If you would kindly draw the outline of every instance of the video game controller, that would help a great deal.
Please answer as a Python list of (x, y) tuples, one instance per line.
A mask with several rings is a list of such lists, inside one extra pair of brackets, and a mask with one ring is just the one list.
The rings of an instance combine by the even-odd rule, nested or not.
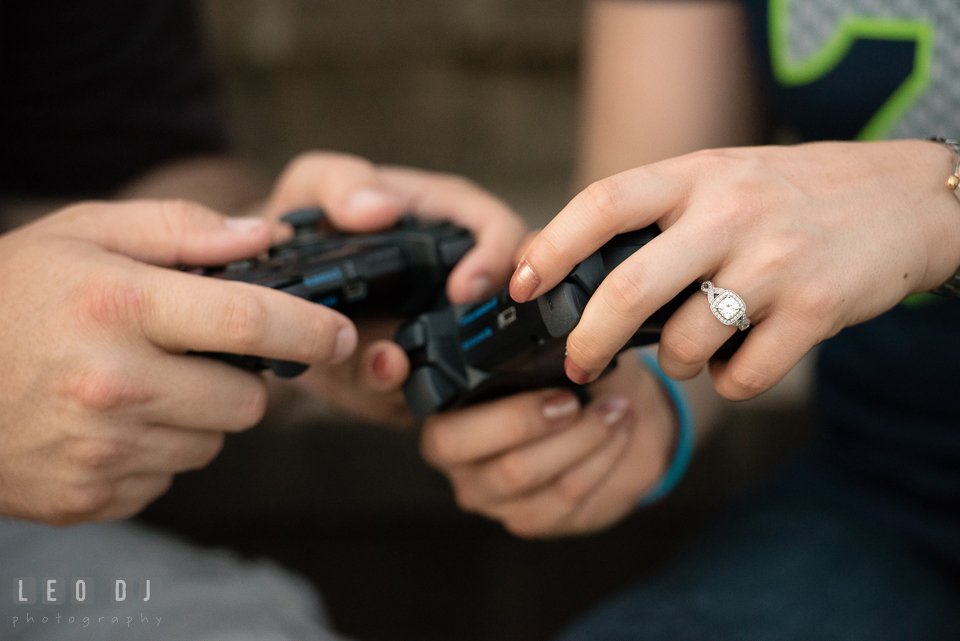
[[(395, 339), (410, 359), (411, 372), (403, 388), (408, 407), (419, 420), (434, 413), (501, 397), (523, 391), (551, 387), (564, 387), (583, 390), (568, 379), (563, 368), (567, 335), (576, 327), (590, 298), (610, 272), (659, 233), (655, 224), (643, 229), (617, 236), (576, 266), (562, 282), (536, 300), (520, 303), (514, 302), (506, 289), (485, 302), (448, 307), (424, 313), (400, 329)], [(622, 349), (656, 343), (667, 319), (692, 294), (700, 290), (698, 283), (693, 283), (647, 319)], [(737, 332), (715, 355), (719, 358), (729, 358), (744, 339), (746, 332)]]
[[(393, 316), (408, 319), (445, 301), (444, 290), (447, 277), (457, 263), (475, 244), (470, 232), (448, 222), (426, 223), (406, 215), (395, 228), (368, 234), (343, 234), (327, 226), (325, 213), (319, 208), (305, 208), (288, 213), (281, 219), (294, 228), (294, 239), (271, 248), (267, 257), (234, 262), (224, 266), (205, 268), (184, 268), (192, 273), (269, 287), (338, 310), (352, 319), (374, 316)], [(272, 370), (278, 377), (295, 377), (307, 369), (308, 365), (250, 355), (202, 353), (250, 371)]]

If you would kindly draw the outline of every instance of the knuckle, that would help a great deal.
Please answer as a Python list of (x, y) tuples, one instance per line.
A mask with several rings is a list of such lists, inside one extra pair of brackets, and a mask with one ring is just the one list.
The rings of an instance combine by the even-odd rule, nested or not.
[(767, 209), (762, 200), (756, 196), (756, 189), (746, 186), (742, 189), (736, 189), (726, 194), (715, 203), (712, 216), (714, 224), (712, 231), (723, 235), (721, 239), (725, 241), (739, 229), (752, 226), (766, 218)]
[(100, 367), (81, 370), (66, 377), (64, 381), (61, 396), (69, 399), (86, 409), (100, 412), (114, 410), (148, 402), (151, 396), (135, 382), (132, 377), (118, 369), (107, 367)]
[(94, 470), (98, 471), (107, 470), (115, 466), (126, 458), (132, 452), (130, 444), (114, 439), (90, 439), (74, 444), (72, 454), (72, 460), (80, 468), (85, 471)]
[(615, 175), (590, 184), (581, 194), (581, 203), (584, 214), (599, 222), (609, 218), (611, 212), (617, 211), (623, 204), (625, 199), (624, 190), (619, 178)]
[(567, 336), (567, 354), (579, 365), (589, 370), (597, 368), (604, 362), (604, 354), (599, 343), (599, 336), (586, 332), (576, 330)]
[(59, 495), (56, 507), (56, 518), (60, 524), (69, 524), (86, 519), (104, 510), (109, 506), (115, 495), (114, 487), (106, 483), (88, 483), (67, 488)]
[(646, 311), (649, 300), (649, 295), (643, 283), (648, 281), (638, 267), (632, 265), (630, 269), (615, 269), (605, 280), (601, 289), (604, 302), (613, 310), (628, 319), (638, 319)]
[(268, 312), (262, 300), (252, 292), (238, 291), (228, 300), (220, 319), (220, 329), (227, 342), (239, 353), (250, 353), (259, 347), (264, 341), (267, 335), (268, 317)]
[(703, 348), (680, 331), (675, 329), (671, 331), (664, 331), (661, 336), (660, 343), (660, 348), (670, 360), (674, 361), (686, 369), (695, 367), (704, 363), (708, 357)]
[(127, 282), (116, 274), (108, 274), (98, 273), (95, 277), (79, 287), (77, 317), (83, 322), (101, 326), (111, 326), (127, 324), (141, 316), (143, 299), (141, 290)]
[(158, 219), (162, 229), (162, 234), (167, 238), (171, 239), (172, 246), (181, 246), (185, 243), (188, 230), (189, 222), (195, 220), (206, 210), (200, 205), (181, 199), (161, 200), (158, 205), (159, 211)]
[(555, 485), (555, 494), (562, 504), (570, 508), (577, 506), (587, 495), (593, 487), (583, 478), (574, 474), (568, 474), (558, 479)]
[(268, 403), (268, 391), (265, 385), (259, 382), (243, 395), (237, 405), (236, 425), (239, 430), (243, 430), (252, 427), (261, 421), (266, 412)]
[(61, 210), (55, 215), (59, 222), (65, 223), (72, 226), (83, 227), (90, 225), (98, 224), (98, 218), (102, 214), (102, 210), (106, 203), (102, 201), (91, 200), (73, 204)]
[(765, 391), (771, 387), (773, 382), (768, 374), (743, 366), (731, 365), (728, 372), (731, 385), (726, 391), (726, 396), (732, 400), (745, 400), (753, 397)]
[(842, 300), (842, 295), (839, 288), (820, 284), (816, 286), (808, 285), (801, 289), (796, 300), (802, 301), (802, 305), (792, 305), (785, 311), (794, 327), (801, 332), (814, 334), (820, 337), (827, 335), (832, 327)]
[(534, 483), (536, 479), (535, 469), (527, 457), (520, 453), (507, 453), (494, 463), (494, 475), (507, 492), (517, 492), (529, 489)]
[(501, 425), (498, 429), (498, 436), (502, 445), (508, 447), (522, 445), (540, 437), (548, 431), (548, 425), (535, 403), (540, 402), (537, 398), (524, 399), (520, 402), (513, 402), (508, 406), (504, 406), (504, 410), (512, 410), (501, 414)]
[(305, 339), (300, 341), (296, 348), (296, 359), (306, 363), (323, 362), (331, 358), (335, 352), (339, 328), (333, 316), (335, 312), (323, 307), (318, 306), (311, 310), (306, 322), (308, 328), (304, 335)]

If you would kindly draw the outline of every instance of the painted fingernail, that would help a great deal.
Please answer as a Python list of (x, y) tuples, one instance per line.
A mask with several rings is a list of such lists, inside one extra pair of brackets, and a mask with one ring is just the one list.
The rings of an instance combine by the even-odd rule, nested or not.
[(510, 287), (510, 293), (514, 300), (518, 302), (525, 302), (530, 300), (540, 283), (540, 278), (529, 264), (525, 261), (520, 263), (511, 280)]
[(347, 201), (346, 206), (346, 210), (352, 212), (359, 212), (382, 208), (388, 206), (395, 204), (393, 200), (381, 192), (369, 188), (356, 191)]
[(259, 234), (264, 232), (267, 227), (267, 222), (259, 218), (243, 218), (229, 217), (225, 219), (225, 225), (228, 230), (239, 233), (252, 234)]
[(552, 394), (543, 401), (542, 408), (542, 414), (547, 421), (552, 421), (571, 416), (577, 413), (580, 408), (580, 404), (578, 400), (573, 394), (564, 391)]
[(371, 367), (374, 375), (379, 381), (384, 382), (390, 380), (389, 359), (387, 351), (378, 351), (374, 356), (372, 360)]
[(621, 395), (611, 395), (601, 400), (597, 405), (596, 410), (601, 416), (606, 425), (611, 426), (620, 421), (625, 415), (630, 406), (629, 399)]
[(338, 331), (333, 358), (333, 363), (338, 363), (347, 359), (356, 349), (358, 342), (358, 337), (356, 329), (352, 326), (347, 326)]
[(470, 292), (471, 300), (475, 301), (480, 299), (491, 293), (493, 288), (493, 280), (488, 276), (484, 274), (473, 277), (470, 283)]
[(590, 382), (591, 378), (590, 374), (575, 364), (569, 356), (566, 356), (564, 363), (564, 369), (569, 379), (575, 383), (582, 385)]

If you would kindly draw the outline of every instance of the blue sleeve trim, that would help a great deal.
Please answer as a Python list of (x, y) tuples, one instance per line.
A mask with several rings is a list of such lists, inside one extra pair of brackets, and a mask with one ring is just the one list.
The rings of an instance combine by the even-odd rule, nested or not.
[(678, 436), (673, 460), (665, 475), (646, 493), (640, 498), (638, 505), (642, 507), (651, 505), (663, 499), (677, 486), (686, 473), (693, 455), (695, 443), (695, 428), (692, 410), (688, 397), (681, 384), (666, 376), (659, 366), (655, 354), (643, 350), (639, 355), (641, 360), (657, 377), (668, 393), (674, 405), (678, 420)]

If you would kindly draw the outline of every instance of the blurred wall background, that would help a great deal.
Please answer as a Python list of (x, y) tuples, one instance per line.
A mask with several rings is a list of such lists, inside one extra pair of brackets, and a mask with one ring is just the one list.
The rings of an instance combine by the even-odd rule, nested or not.
[(231, 132), (240, 154), (274, 173), (296, 152), (314, 148), (349, 151), (383, 163), (400, 163), (465, 174), (498, 193), (535, 222), (546, 221), (567, 202), (575, 133), (578, 42), (582, 0), (201, 0), (209, 45), (222, 79)]

